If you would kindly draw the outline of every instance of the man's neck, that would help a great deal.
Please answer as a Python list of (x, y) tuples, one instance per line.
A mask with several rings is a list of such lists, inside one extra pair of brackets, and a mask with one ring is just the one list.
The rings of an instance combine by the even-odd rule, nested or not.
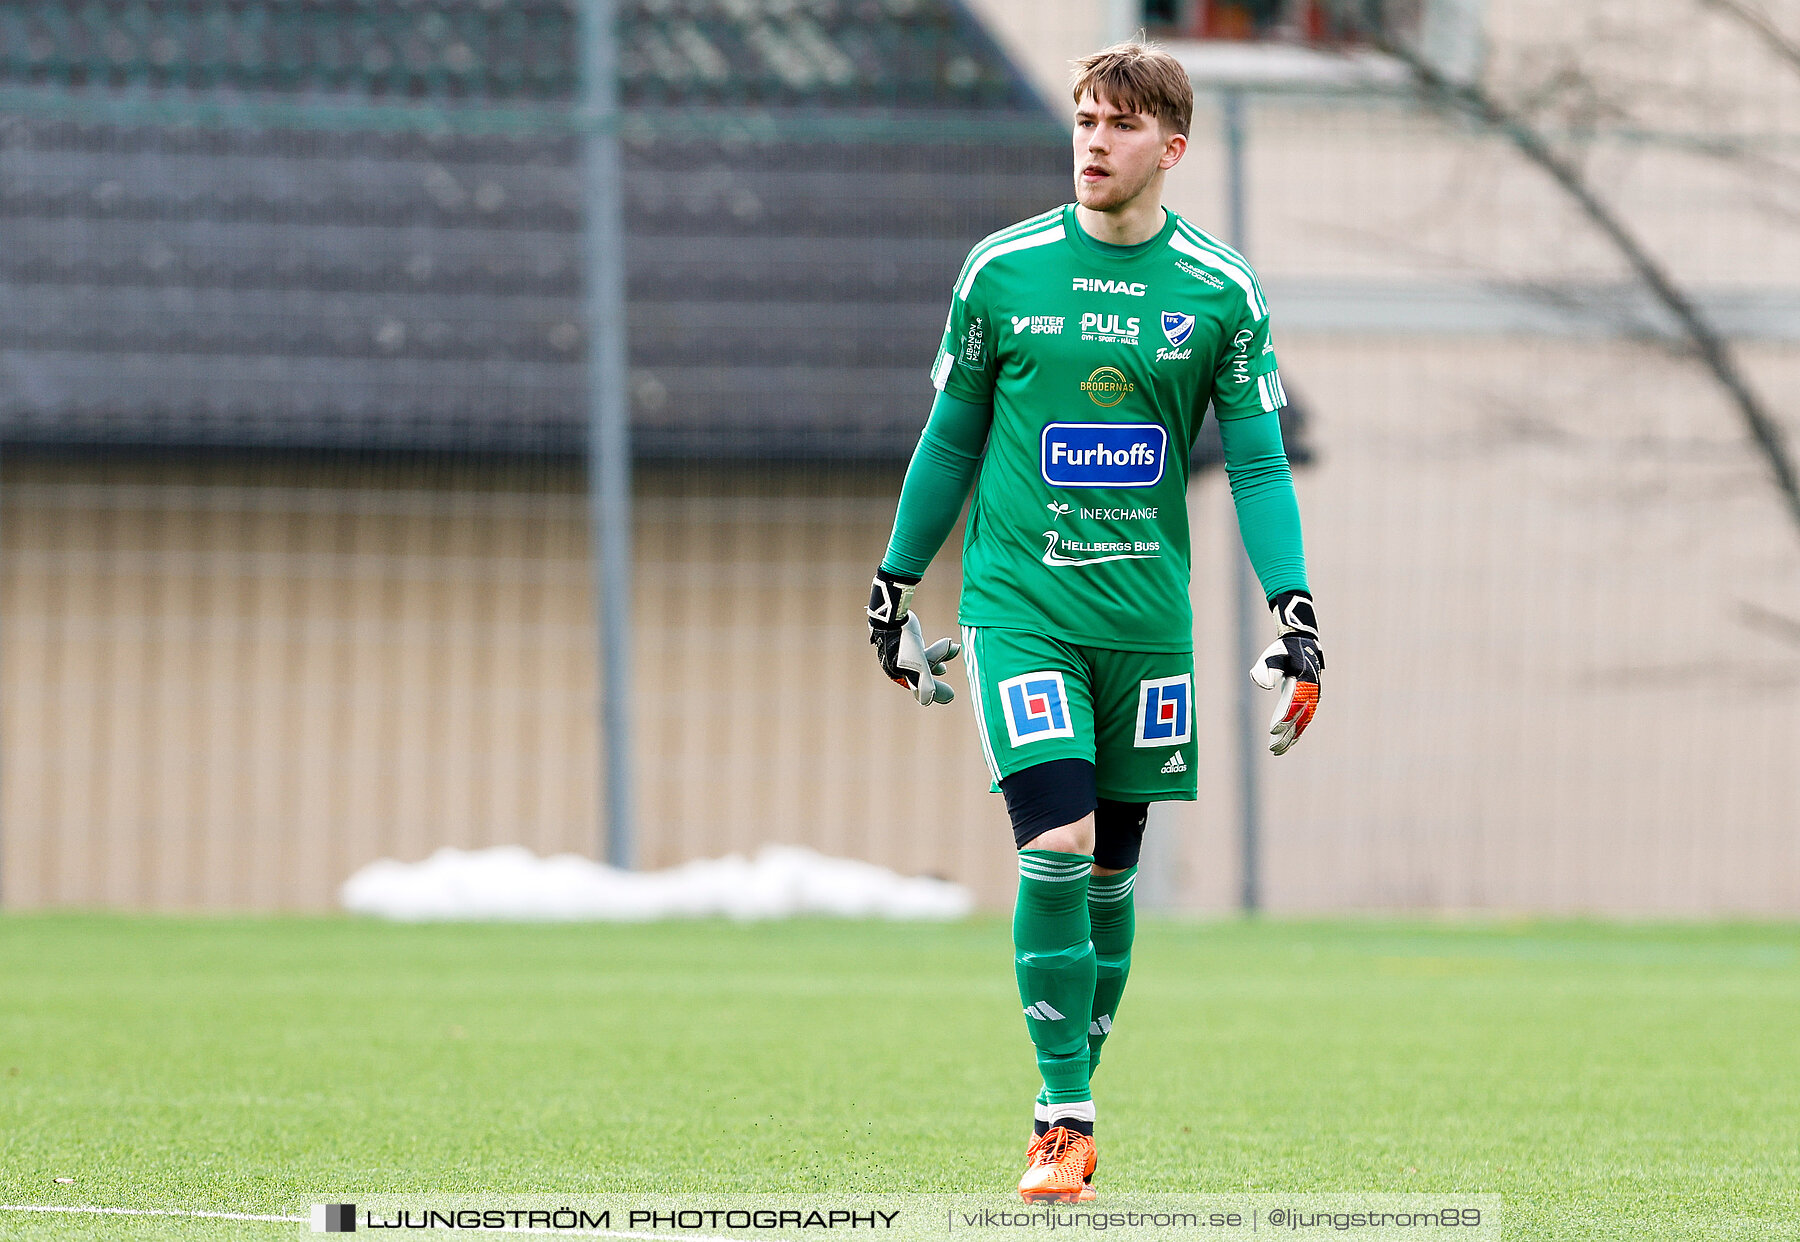
[(1145, 196), (1144, 200), (1135, 201), (1112, 212), (1096, 212), (1077, 203), (1076, 216), (1078, 224), (1089, 237), (1104, 243), (1123, 246), (1137, 245), (1149, 241), (1161, 231), (1167, 218), (1159, 199)]

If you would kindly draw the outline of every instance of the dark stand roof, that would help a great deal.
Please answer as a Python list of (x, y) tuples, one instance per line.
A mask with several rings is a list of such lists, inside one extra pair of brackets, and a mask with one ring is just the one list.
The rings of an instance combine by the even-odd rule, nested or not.
[[(12, 0), (0, 18), (0, 211), (0, 431), (10, 442), (579, 452), (586, 434), (578, 137), (567, 122), (576, 87), (577, 9), (564, 0)], [(1065, 140), (1005, 57), (955, 0), (631, 0), (621, 5), (621, 69), (631, 405), (637, 451), (649, 455), (905, 457), (921, 426), (948, 287), (969, 244), (986, 233), (1065, 199)]]

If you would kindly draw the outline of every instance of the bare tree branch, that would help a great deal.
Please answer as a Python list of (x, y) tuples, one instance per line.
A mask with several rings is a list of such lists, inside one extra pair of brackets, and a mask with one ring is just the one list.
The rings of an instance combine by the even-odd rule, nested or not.
[(1758, 36), (1773, 54), (1788, 61), (1794, 68), (1800, 69), (1800, 44), (1778, 27), (1770, 16), (1756, 6), (1741, 0), (1699, 0), (1704, 5), (1732, 16)]
[(1745, 625), (1800, 649), (1800, 621), (1751, 602), (1739, 601), (1738, 619)]
[[(1597, 229), (1604, 234), (1653, 296), (1678, 322), (1691, 347), (1735, 405), (1747, 433), (1765, 459), (1795, 527), (1800, 534), (1800, 483), (1781, 428), (1744, 376), (1729, 343), (1618, 216), (1592, 190), (1576, 165), (1553, 148), (1541, 133), (1479, 85), (1452, 82), (1418, 52), (1390, 33), (1379, 0), (1353, 2), (1345, 6), (1351, 28), (1360, 29), (1376, 48), (1406, 65), (1424, 97), (1462, 112), (1504, 136), (1526, 158), (1552, 178)], [(1715, 0), (1724, 5), (1738, 0)]]

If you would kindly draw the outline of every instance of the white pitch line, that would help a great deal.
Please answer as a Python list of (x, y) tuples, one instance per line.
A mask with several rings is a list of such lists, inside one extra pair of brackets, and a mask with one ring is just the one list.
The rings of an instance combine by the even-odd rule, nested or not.
[(93, 1206), (29, 1205), (0, 1205), (0, 1211), (24, 1212), (129, 1215), (185, 1217), (301, 1223), (309, 1223), (310, 1217), (187, 1210), (145, 1209)]
[[(186, 1210), (145, 1209), (93, 1206), (30, 1205), (0, 1205), (0, 1211), (25, 1212), (157, 1216), (299, 1223), (310, 1223), (311, 1217)], [(562, 1236), (579, 1236), (645, 1240), (649, 1242), (740, 1242), (742, 1240), (723, 1235), (690, 1235), (601, 1230), (581, 1231), (509, 1226), (491, 1232), (547, 1233)]]

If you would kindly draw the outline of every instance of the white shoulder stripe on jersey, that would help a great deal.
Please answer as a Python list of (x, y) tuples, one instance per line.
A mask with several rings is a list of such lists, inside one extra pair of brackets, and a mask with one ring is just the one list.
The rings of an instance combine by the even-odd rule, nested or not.
[(1266, 375), (1258, 377), (1258, 390), (1264, 412), (1273, 412), (1287, 404), (1287, 399), (1279, 378), (1278, 372), (1271, 372)]
[(1234, 278), (1241, 286), (1247, 279), (1248, 288), (1260, 309), (1259, 317), (1268, 313), (1266, 297), (1249, 263), (1234, 251), (1202, 231), (1194, 228), (1183, 221), (1178, 224), (1177, 236), (1182, 236), (1191, 244), (1213, 256), (1212, 263), (1216, 270), (1235, 272)]
[(1180, 218), (1177, 223), (1178, 229), (1191, 239), (1211, 249), (1227, 260), (1247, 269), (1250, 265), (1246, 258), (1222, 240), (1185, 218)]
[(1206, 266), (1222, 273), (1238, 285), (1245, 295), (1248, 308), (1254, 320), (1263, 318), (1266, 312), (1259, 299), (1254, 284), (1244, 270), (1226, 262), (1211, 252), (1202, 249), (1178, 231), (1170, 237), (1169, 244), (1174, 248), (1194, 258)]
[(1177, 229), (1191, 241), (1216, 255), (1221, 261), (1239, 268), (1248, 276), (1260, 299), (1266, 303), (1266, 297), (1252, 267), (1247, 259), (1222, 241), (1187, 221), (1178, 218)]
[(1255, 270), (1249, 266), (1249, 260), (1208, 232), (1189, 220), (1177, 220), (1174, 225), (1193, 243), (1212, 252), (1231, 265), (1242, 267), (1255, 287), (1258, 294), (1262, 293), (1262, 281), (1258, 281)]
[(997, 231), (989, 235), (976, 245), (976, 250), (1040, 228), (1060, 219), (1064, 208), (1060, 206)]
[(1063, 240), (1065, 235), (1063, 225), (1059, 222), (1040, 232), (1024, 235), (988, 250), (974, 263), (957, 289), (957, 298), (966, 301), (973, 284), (981, 271), (991, 260), (1006, 254), (1054, 243)]
[(940, 391), (944, 390), (951, 369), (953, 365), (953, 356), (947, 351), (941, 349), (939, 357), (931, 372), (931, 376), (934, 387)]
[(1060, 217), (1063, 209), (1058, 207), (1039, 215), (1007, 227), (985, 237), (971, 248), (958, 274), (956, 284), (960, 285), (971, 265), (979, 260), (983, 252), (995, 245), (1046, 226)]
[[(1198, 249), (1203, 262), (1214, 269), (1231, 275), (1235, 283), (1246, 288), (1262, 314), (1268, 314), (1266, 297), (1254, 272), (1247, 261), (1209, 235), (1181, 221), (1174, 236), (1182, 239), (1190, 246)], [(1194, 254), (1184, 247), (1185, 253)]]

